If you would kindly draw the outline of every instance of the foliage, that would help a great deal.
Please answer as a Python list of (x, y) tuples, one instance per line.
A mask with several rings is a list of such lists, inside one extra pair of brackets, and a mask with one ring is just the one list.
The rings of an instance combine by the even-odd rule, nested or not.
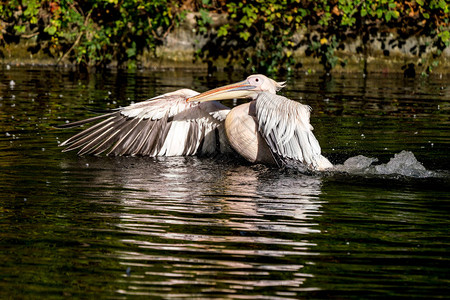
[(0, 5), (0, 40), (0, 44), (18, 42), (20, 38), (37, 38), (37, 47), (29, 50), (35, 53), (41, 49), (60, 60), (67, 58), (79, 65), (89, 67), (95, 66), (103, 67), (112, 61), (117, 61), (120, 66), (127, 61), (129, 66), (134, 66), (138, 54), (142, 53), (144, 49), (154, 50), (157, 45), (161, 44), (168, 32), (184, 18), (184, 14), (178, 6), (178, 2), (173, 0), (154, 0), (150, 1), (140, 0), (100, 0), (94, 1), (48, 0), (44, 1), (32, 0), (5, 0)]
[[(337, 54), (349, 40), (360, 44), (357, 51), (365, 58), (369, 55), (370, 43), (377, 41), (381, 44), (386, 56), (394, 48), (404, 49), (408, 38), (414, 36), (427, 37), (418, 44), (405, 50), (417, 55), (422, 59), (415, 67), (423, 73), (430, 73), (437, 64), (444, 49), (450, 45), (449, 4), (444, 0), (411, 0), (407, 1), (385, 0), (200, 0), (177, 1), (173, 0), (95, 0), (85, 1), (63, 0), (0, 0), (0, 46), (26, 39), (35, 39), (36, 46), (29, 49), (33, 54), (41, 50), (61, 61), (67, 59), (79, 65), (89, 67), (103, 67), (113, 62), (131, 67), (136, 65), (138, 55), (147, 49), (154, 52), (157, 46), (163, 43), (168, 33), (183, 20), (188, 9), (195, 12), (197, 23), (196, 31), (206, 36), (207, 43), (196, 53), (196, 58), (208, 63), (212, 70), (219, 59), (225, 59), (229, 66), (240, 64), (250, 71), (273, 73), (291, 70), (300, 67), (293, 54), (300, 48), (304, 49), (306, 54), (318, 58), (327, 73), (339, 64), (345, 65), (346, 61), (342, 61)], [(227, 23), (215, 24), (217, 18), (212, 18), (212, 13), (226, 15)]]
[(228, 23), (221, 26), (216, 32), (208, 31), (208, 43), (197, 53), (197, 57), (207, 61), (210, 66), (220, 57), (226, 58), (230, 65), (241, 63), (241, 57), (245, 58), (242, 63), (253, 72), (276, 72), (281, 68), (290, 68), (294, 63), (292, 56), (295, 45), (293, 38), (296, 30), (300, 28), (302, 17), (296, 4), (282, 4), (276, 0), (267, 1), (227, 1)]
[[(430, 72), (444, 49), (450, 45), (449, 18), (449, 4), (443, 0), (433, 0), (426, 2), (422, 0), (401, 1), (389, 0), (323, 0), (309, 1), (305, 0), (283, 1), (271, 0), (267, 1), (259, 0), (227, 1), (228, 23), (223, 25), (215, 32), (209, 32), (209, 42), (199, 51), (198, 56), (210, 64), (219, 57), (225, 57), (230, 64), (236, 64), (240, 58), (245, 58), (241, 63), (248, 69), (255, 71), (276, 72), (289, 69), (296, 64), (291, 54), (301, 46), (306, 47), (306, 54), (319, 58), (327, 73), (339, 63), (344, 65), (346, 61), (340, 61), (336, 55), (336, 50), (342, 49), (345, 41), (352, 39), (360, 42), (359, 51), (367, 58), (368, 43), (378, 39), (384, 48), (403, 47), (407, 38), (417, 35), (428, 37), (428, 41), (409, 50), (417, 52), (422, 58), (424, 72)], [(308, 33), (301, 37), (296, 34), (301, 27)], [(394, 41), (388, 39), (390, 35), (394, 35)]]

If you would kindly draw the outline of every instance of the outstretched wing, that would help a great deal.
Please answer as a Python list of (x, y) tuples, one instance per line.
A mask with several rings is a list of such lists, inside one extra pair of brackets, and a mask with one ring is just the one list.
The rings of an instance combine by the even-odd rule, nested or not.
[(194, 103), (186, 102), (187, 98), (199, 93), (188, 89), (182, 89), (122, 108), (117, 111), (98, 116), (85, 120), (67, 124), (61, 127), (78, 126), (102, 119), (102, 121), (66, 140), (59, 146), (66, 146), (65, 152), (79, 148), (78, 155), (92, 154), (97, 155), (105, 152), (107, 155), (166, 156), (205, 154), (228, 151), (229, 147), (224, 133), (223, 124), (229, 109), (225, 106), (217, 102)]
[(314, 170), (327, 168), (333, 166), (326, 158), (321, 155), (321, 149), (319, 143), (312, 132), (313, 128), (310, 123), (310, 107), (291, 100), (285, 97), (264, 92), (259, 95), (256, 101), (256, 116), (259, 126), (259, 130), (276, 157), (280, 159), (283, 164), (287, 164), (292, 160), (301, 162), (309, 168)]

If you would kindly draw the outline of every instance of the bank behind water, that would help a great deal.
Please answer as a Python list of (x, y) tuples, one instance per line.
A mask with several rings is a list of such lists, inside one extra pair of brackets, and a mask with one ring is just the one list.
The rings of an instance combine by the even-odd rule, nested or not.
[[(435, 48), (429, 46), (419, 52), (419, 48), (431, 41), (427, 36), (414, 36), (407, 39), (401, 39), (393, 34), (385, 36), (372, 36), (369, 43), (365, 43), (366, 50), (364, 55), (361, 50), (363, 43), (359, 38), (347, 40), (335, 53), (340, 62), (345, 62), (346, 65), (339, 63), (333, 68), (332, 73), (404, 73), (408, 75), (420, 74), (426, 71), (426, 67), (431, 64), (433, 74), (450, 74), (450, 47), (445, 48), (440, 55), (436, 55), (437, 52)], [(143, 54), (137, 56), (136, 67), (140, 68), (159, 69), (208, 69), (208, 64), (199, 59), (195, 59), (195, 55), (208, 41), (209, 36), (197, 33), (196, 13), (190, 13), (179, 26), (167, 34), (162, 45), (157, 47), (155, 51), (144, 50)], [(0, 45), (0, 63), (7, 65), (57, 65), (71, 67), (77, 65), (66, 58), (62, 59), (63, 53), (58, 57), (53, 57), (42, 50), (36, 51), (38, 43), (37, 38), (23, 39), (18, 43)], [(307, 55), (307, 45), (300, 47), (292, 54), (297, 63), (292, 71), (316, 73), (325, 71), (319, 59)], [(300, 41), (307, 35), (321, 37), (319, 32), (309, 32), (305, 30), (295, 33), (295, 40)], [(230, 66), (224, 59), (218, 59), (213, 62), (215, 68), (222, 69)], [(227, 20), (217, 14), (214, 19), (214, 23), (217, 28)], [(113, 68), (117, 67), (117, 61), (114, 61), (107, 66)], [(242, 65), (235, 63), (232, 67), (236, 69), (241, 69)]]

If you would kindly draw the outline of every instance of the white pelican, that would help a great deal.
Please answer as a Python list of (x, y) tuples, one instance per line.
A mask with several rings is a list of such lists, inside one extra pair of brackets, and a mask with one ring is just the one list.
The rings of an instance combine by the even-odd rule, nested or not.
[[(113, 112), (85, 120), (67, 124), (61, 127), (72, 127), (92, 122), (101, 119), (105, 120), (81, 132), (62, 143), (61, 146), (68, 146), (64, 151), (79, 149), (78, 154), (100, 154), (107, 151), (107, 155), (171, 156), (220, 153), (230, 152), (231, 148), (252, 163), (262, 163), (271, 165), (305, 167), (310, 170), (322, 170), (332, 167), (331, 163), (321, 155), (321, 147), (313, 134), (310, 122), (310, 107), (275, 94), (284, 86), (284, 82), (277, 82), (263, 75), (250, 75), (245, 81), (214, 89), (200, 94), (192, 90), (184, 89), (169, 93), (125, 107)], [(251, 98), (251, 102), (243, 104), (231, 109), (214, 100), (234, 99), (232, 98)]]

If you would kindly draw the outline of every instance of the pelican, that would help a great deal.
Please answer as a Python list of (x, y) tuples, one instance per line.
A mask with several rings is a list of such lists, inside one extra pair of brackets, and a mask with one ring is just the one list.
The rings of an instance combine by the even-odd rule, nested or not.
[[(106, 114), (80, 121), (63, 125), (63, 127), (77, 126), (103, 119), (102, 121), (70, 138), (60, 145), (68, 147), (64, 151), (79, 149), (78, 155), (92, 154), (97, 155), (105, 152), (109, 155), (156, 156), (204, 155), (220, 153), (236, 152), (251, 163), (262, 163), (267, 165), (304, 167), (308, 170), (325, 170), (333, 166), (322, 154), (320, 146), (312, 132), (313, 128), (310, 123), (310, 107), (276, 94), (284, 86), (284, 82), (277, 82), (263, 75), (250, 75), (246, 80), (200, 93), (189, 89), (183, 89), (155, 97)], [(230, 109), (218, 101), (237, 98), (242, 99), (247, 98), (252, 101)]]

